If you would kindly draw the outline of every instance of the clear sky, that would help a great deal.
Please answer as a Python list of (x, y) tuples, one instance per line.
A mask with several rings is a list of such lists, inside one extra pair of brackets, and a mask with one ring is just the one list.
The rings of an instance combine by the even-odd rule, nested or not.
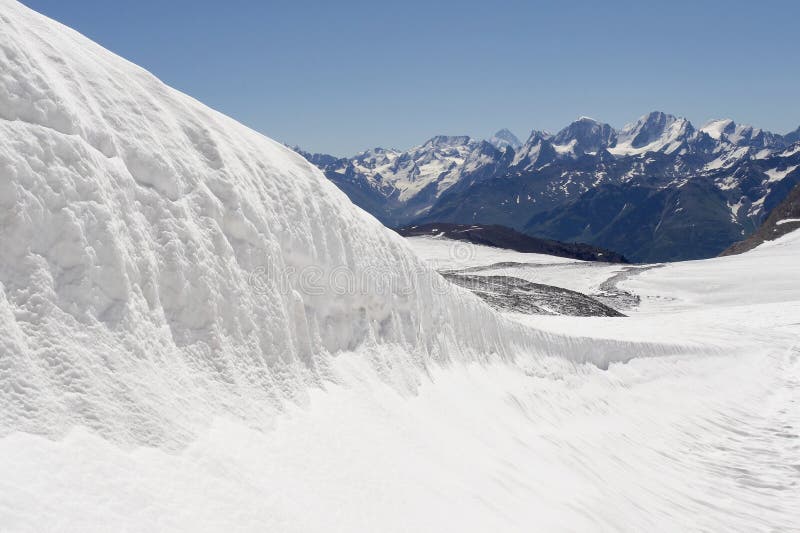
[(382, 1), (106, 0), (22, 0), (27, 5), (74, 28), (113, 51), (150, 70), (162, 80), (275, 139), (315, 151), (345, 156), (372, 146), (407, 148), (439, 133), (486, 137), (505, 126), (524, 139), (532, 129), (556, 130), (583, 114), (618, 127), (651, 110), (660, 110), (691, 119), (698, 127), (708, 119), (726, 117), (782, 133), (800, 126), (800, 1), (578, 1)]

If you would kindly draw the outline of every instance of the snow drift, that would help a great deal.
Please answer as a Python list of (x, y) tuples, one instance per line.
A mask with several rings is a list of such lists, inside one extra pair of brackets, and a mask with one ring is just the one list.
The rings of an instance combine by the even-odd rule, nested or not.
[[(631, 357), (623, 350), (535, 332), (501, 319), (475, 298), (445, 283), (413, 255), (404, 241), (357, 208), (301, 156), (168, 87), (142, 69), (118, 57), (75, 32), (10, 0), (1, 0), (0, 18), (0, 436), (15, 430), (58, 436), (74, 425), (87, 426), (112, 440), (153, 445), (182, 443), (212, 414), (226, 413), (259, 425), (288, 399), (302, 400), (306, 387), (337, 379), (329, 364), (333, 354), (362, 348), (382, 379), (412, 390), (431, 363), (567, 353), (577, 361)], [(330, 282), (345, 278), (346, 287)]]
[[(2, 434), (14, 429), (55, 434), (77, 423), (141, 442), (163, 441), (190, 425), (198, 404), (236, 411), (262, 411), (326, 377), (325, 355), (371, 343), (396, 343), (404, 347), (396, 361), (382, 361), (390, 374), (425, 365), (427, 360), (508, 353), (509, 343), (501, 340), (498, 320), (478, 304), (450, 289), (439, 295), (430, 290), (409, 291), (427, 273), (399, 239), (356, 208), (300, 156), (168, 87), (143, 70), (111, 54), (80, 35), (13, 2), (3, 0), (0, 18), (0, 306)], [(361, 280), (388, 281), (387, 290), (342, 291), (334, 294), (327, 280), (334, 268)], [(311, 291), (303, 285), (309, 266), (318, 280)], [(486, 326), (477, 332), (461, 314), (477, 317)]]

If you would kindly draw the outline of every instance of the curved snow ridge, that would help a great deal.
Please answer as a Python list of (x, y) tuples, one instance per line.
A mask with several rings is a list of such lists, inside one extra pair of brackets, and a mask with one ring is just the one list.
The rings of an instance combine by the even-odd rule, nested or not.
[(236, 420), (218, 418), (179, 454), (150, 448), (123, 449), (79, 427), (57, 442), (32, 435), (16, 434), (0, 440), (0, 488), (6, 487), (0, 521), (13, 531), (67, 530), (316, 531), (530, 531), (533, 527), (551, 531), (631, 530), (792, 531), (800, 506), (796, 493), (796, 436), (800, 412), (786, 406), (797, 399), (798, 353), (752, 351), (743, 357), (677, 357), (615, 365), (606, 372), (588, 366), (560, 376), (530, 376), (511, 365), (460, 365), (435, 374), (435, 385), (423, 385), (414, 397), (404, 397), (374, 379), (360, 354), (348, 354), (338, 360), (365, 376), (355, 387), (332, 386), (324, 392), (313, 390), (308, 407), (290, 409), (269, 432), (254, 431)]
[[(75, 425), (85, 425), (115, 440), (154, 444), (184, 441), (213, 414), (226, 413), (265, 425), (287, 399), (303, 400), (306, 387), (337, 379), (329, 355), (376, 345), (395, 345), (375, 366), (394, 369), (387, 374), (400, 386), (413, 388), (429, 365), (448, 362), (559, 355), (571, 360), (605, 365), (641, 354), (673, 353), (671, 346), (624, 345), (551, 335), (514, 324), (498, 316), (471, 294), (450, 286), (414, 256), (405, 242), (355, 206), (302, 157), (161, 83), (154, 76), (109, 52), (75, 32), (12, 1), (0, 0), (0, 205), (0, 435), (18, 430), (57, 436)], [(332, 281), (344, 277), (346, 291)]]

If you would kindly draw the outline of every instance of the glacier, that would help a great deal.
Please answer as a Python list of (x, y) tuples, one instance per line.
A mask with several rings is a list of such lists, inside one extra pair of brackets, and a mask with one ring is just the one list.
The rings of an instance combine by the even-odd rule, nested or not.
[[(358, 208), (303, 157), (177, 91), (74, 31), (11, 0), (0, 0), (0, 531), (162, 530), (167, 531), (506, 531), (599, 529), (791, 529), (798, 516), (798, 348), (796, 259), (800, 244), (795, 232), (741, 256), (659, 267), (620, 282), (644, 300), (631, 319), (534, 319), (498, 314), (473, 295), (447, 283), (436, 272), (444, 256), (465, 258), (454, 243), (409, 243)], [(513, 261), (545, 268), (553, 284), (600, 284), (620, 267), (466, 249), (470, 265)]]

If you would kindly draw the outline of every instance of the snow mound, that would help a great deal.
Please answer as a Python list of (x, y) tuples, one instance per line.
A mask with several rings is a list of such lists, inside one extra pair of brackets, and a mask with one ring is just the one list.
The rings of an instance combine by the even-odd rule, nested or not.
[(118, 57), (75, 32), (12, 1), (0, 0), (0, 353), (0, 437), (18, 430), (58, 437), (74, 426), (85, 426), (114, 441), (154, 445), (181, 445), (214, 415), (236, 416), (255, 426), (267, 425), (286, 400), (303, 401), (308, 387), (338, 379), (330, 363), (336, 353), (360, 349), (384, 381), (413, 391), (431, 363), (567, 354), (576, 361), (626, 359), (633, 350), (598, 347), (580, 339), (559, 338), (515, 325), (499, 316), (467, 292), (450, 286), (416, 257), (405, 242), (355, 206), (302, 157), (160, 82), (146, 71)]

